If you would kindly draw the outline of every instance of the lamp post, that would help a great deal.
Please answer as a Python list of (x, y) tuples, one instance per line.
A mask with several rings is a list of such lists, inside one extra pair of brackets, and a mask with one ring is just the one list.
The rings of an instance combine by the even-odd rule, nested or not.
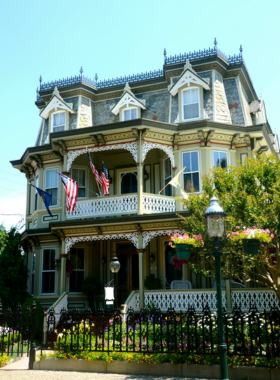
[(116, 275), (118, 272), (121, 266), (120, 262), (119, 262), (117, 257), (116, 254), (115, 255), (110, 263), (110, 269), (111, 271), (114, 275), (114, 311), (116, 307)]
[(226, 352), (227, 348), (225, 342), (223, 315), (222, 295), (221, 276), (221, 266), (220, 257), (224, 254), (220, 250), (220, 238), (225, 234), (226, 230), (225, 217), (227, 215), (219, 204), (217, 197), (212, 197), (210, 201), (210, 205), (204, 214), (206, 223), (206, 231), (210, 237), (214, 239), (214, 250), (213, 255), (215, 258), (216, 282), (217, 286), (218, 319), (219, 341), (218, 347), (220, 358), (220, 380), (229, 380), (228, 375), (227, 357)]

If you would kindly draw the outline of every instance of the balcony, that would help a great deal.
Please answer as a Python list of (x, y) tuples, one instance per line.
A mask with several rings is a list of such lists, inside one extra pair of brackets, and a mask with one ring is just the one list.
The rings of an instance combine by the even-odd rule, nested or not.
[[(66, 217), (67, 219), (99, 216), (137, 214), (138, 212), (138, 194), (126, 194), (124, 195), (117, 195), (98, 197), (82, 200), (78, 200), (74, 212), (66, 211)], [(149, 214), (158, 213), (175, 212), (175, 198), (168, 196), (143, 193), (143, 214)]]

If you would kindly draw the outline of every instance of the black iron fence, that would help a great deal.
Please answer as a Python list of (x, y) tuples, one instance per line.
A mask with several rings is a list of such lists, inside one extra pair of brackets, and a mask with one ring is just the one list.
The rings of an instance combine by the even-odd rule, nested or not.
[[(169, 309), (166, 314), (157, 309), (150, 311), (143, 309), (137, 314), (130, 308), (125, 316), (118, 309), (113, 312), (106, 312), (102, 310), (93, 313), (89, 310), (82, 314), (77, 309), (70, 312), (63, 309), (57, 318), (52, 310), (48, 316), (46, 340), (42, 345), (42, 349), (55, 349), (67, 352), (72, 351), (85, 351), (110, 352), (114, 351), (125, 352), (154, 353), (188, 353), (195, 352), (199, 354), (218, 354), (218, 331), (217, 314), (212, 312), (207, 305), (202, 311), (197, 311), (193, 308), (189, 308), (187, 312), (175, 312), (174, 309)], [(269, 311), (260, 312), (253, 306), (249, 312), (244, 312), (238, 307), (234, 307), (232, 313), (224, 312), (225, 335), (228, 355), (234, 355), (276, 357), (280, 357), (280, 310), (272, 307)]]
[(2, 309), (1, 298), (0, 300), (0, 356), (7, 355), (16, 357), (29, 356), (29, 367), (33, 369), (33, 363), (35, 360), (34, 328), (34, 320), (36, 308), (36, 304), (33, 300), (32, 307), (23, 309), (20, 304), (13, 309), (8, 308), (5, 310)]

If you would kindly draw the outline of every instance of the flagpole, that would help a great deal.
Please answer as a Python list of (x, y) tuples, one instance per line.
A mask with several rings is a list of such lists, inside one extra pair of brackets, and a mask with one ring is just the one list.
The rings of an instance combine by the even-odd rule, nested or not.
[[(94, 176), (96, 181), (97, 187), (100, 194), (101, 194), (101, 193), (100, 189), (99, 184), (96, 177), (95, 178), (95, 174)], [(87, 146), (86, 148), (87, 153), (88, 151)]]
[[(85, 188), (87, 187), (80, 185), (78, 182), (78, 187), (80, 187), (86, 189), (94, 194), (98, 194), (97, 193), (93, 191), (88, 188)], [(61, 174), (60, 173), (53, 169), (53, 172), (54, 170), (57, 174)]]
[[(48, 193), (46, 193), (52, 196), (54, 198), (60, 201), (62, 201), (58, 198), (57, 198), (54, 196)], [(34, 187), (37, 187), (35, 186), (28, 182), (28, 184)]]
[[(174, 177), (158, 192), (159, 195), (162, 191), (163, 190), (167, 187), (174, 178)], [(182, 172), (184, 171), (186, 167), (184, 167), (177, 175), (177, 176)]]

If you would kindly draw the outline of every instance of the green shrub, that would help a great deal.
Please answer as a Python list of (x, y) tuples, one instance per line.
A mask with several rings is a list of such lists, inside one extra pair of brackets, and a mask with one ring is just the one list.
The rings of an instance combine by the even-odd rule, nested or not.
[(162, 282), (161, 277), (157, 277), (153, 274), (149, 274), (151, 275), (146, 276), (144, 282), (144, 286), (149, 290), (157, 290), (162, 288)]
[(87, 295), (90, 308), (93, 310), (94, 308), (94, 299), (95, 295), (101, 293), (102, 289), (102, 286), (99, 280), (93, 276), (92, 275), (87, 277), (83, 280), (82, 286), (82, 290), (85, 295)]
[[(36, 310), (34, 318), (34, 336), (35, 340), (39, 340), (42, 338), (43, 326), (43, 318), (44, 314), (43, 309), (40, 303), (37, 299), (34, 298), (34, 299), (36, 303)], [(23, 309), (22, 312), (24, 313), (27, 308), (32, 308), (33, 297), (28, 297), (23, 305)]]

